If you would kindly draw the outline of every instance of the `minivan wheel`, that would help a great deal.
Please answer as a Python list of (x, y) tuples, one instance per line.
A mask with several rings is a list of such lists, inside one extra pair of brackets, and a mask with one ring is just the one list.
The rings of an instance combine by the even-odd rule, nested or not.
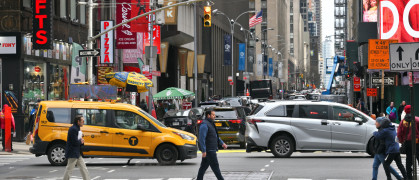
[(48, 159), (51, 164), (51, 165), (56, 166), (63, 166), (67, 164), (67, 160), (65, 157), (65, 145), (63, 144), (53, 144), (48, 150), (48, 154), (47, 152)]
[(276, 157), (284, 158), (288, 157), (292, 156), (291, 155), (294, 151), (294, 143), (292, 139), (287, 136), (278, 136), (273, 139), (270, 145), (270, 147), (272, 154)]
[(178, 158), (178, 151), (176, 147), (170, 144), (164, 144), (159, 147), (156, 152), (156, 157), (160, 165), (174, 165), (176, 162)]

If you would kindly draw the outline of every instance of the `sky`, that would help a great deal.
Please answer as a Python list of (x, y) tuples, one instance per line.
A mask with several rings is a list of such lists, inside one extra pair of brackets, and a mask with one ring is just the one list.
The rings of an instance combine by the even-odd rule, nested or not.
[[(324, 41), (326, 36), (329, 35), (334, 35), (334, 4), (334, 0), (320, 0), (322, 7), (322, 16), (321, 14), (322, 20), (322, 41)], [(333, 18), (331, 18), (332, 16)]]

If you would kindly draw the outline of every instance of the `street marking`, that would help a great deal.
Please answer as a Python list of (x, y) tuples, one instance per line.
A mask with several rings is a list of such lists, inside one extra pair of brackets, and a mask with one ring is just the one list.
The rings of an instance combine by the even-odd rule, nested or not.
[(170, 178), (167, 180), (192, 180), (192, 178)]
[(275, 161), (273, 160), (269, 161), (272, 163)]
[(121, 167), (123, 167), (124, 168), (128, 166), (126, 165), (125, 165)]
[(269, 167), (271, 165), (268, 164), (266, 165), (265, 166), (265, 167)]
[(102, 176), (97, 176), (93, 178), (90, 180), (94, 180), (100, 178)]
[(312, 180), (312, 179), (298, 178), (288, 178), (288, 180)]
[(263, 171), (262, 172), (266, 170), (263, 168), (259, 171)]
[(116, 170), (109, 170), (108, 173), (111, 173), (115, 171)]
[(140, 161), (136, 161), (135, 163), (140, 163)]
[(51, 173), (58, 171), (59, 170), (50, 170), (52, 171), (48, 171)]
[(157, 178), (155, 179), (137, 179), (140, 180), (163, 180), (163, 178)]

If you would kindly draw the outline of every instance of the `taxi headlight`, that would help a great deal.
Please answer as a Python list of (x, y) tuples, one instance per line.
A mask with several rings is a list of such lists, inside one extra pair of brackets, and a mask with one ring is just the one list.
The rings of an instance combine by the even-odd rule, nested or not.
[(179, 136), (183, 139), (188, 140), (194, 140), (194, 137), (181, 133), (177, 132), (172, 132), (175, 134)]

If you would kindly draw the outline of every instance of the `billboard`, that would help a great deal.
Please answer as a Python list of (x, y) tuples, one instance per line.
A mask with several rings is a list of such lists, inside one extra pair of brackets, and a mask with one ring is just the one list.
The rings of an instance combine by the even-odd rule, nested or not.
[(377, 18), (378, 4), (378, 0), (362, 0), (362, 12), (363, 22), (377, 22)]
[(53, 16), (52, 11), (52, 0), (33, 0), (32, 3), (33, 10), (32, 8), (33, 15), (32, 19), (33, 33), (33, 39), (32, 37), (33, 45), (33, 49), (53, 49), (52, 44), (52, 26), (53, 22), (52, 17)]
[[(137, 33), (131, 31), (131, 28), (130, 23), (128, 23), (118, 27), (116, 30), (116, 48), (119, 49), (137, 49)], [(126, 21), (130, 19), (131, 17), (131, 0), (117, 0), (116, 11), (116, 24), (118, 24)]]
[(419, 42), (419, 16), (418, 18), (419, 10), (419, 1), (415, 0), (381, 0), (379, 10), (379, 35), (380, 39), (396, 39), (399, 43), (404, 42)]
[[(101, 64), (112, 64), (113, 62), (113, 56), (114, 46), (113, 39), (114, 41), (113, 34), (113, 30), (112, 30), (107, 33), (101, 36), (101, 53), (100, 57), (101, 61)], [(113, 21), (101, 21), (101, 32), (103, 32), (113, 27)]]

